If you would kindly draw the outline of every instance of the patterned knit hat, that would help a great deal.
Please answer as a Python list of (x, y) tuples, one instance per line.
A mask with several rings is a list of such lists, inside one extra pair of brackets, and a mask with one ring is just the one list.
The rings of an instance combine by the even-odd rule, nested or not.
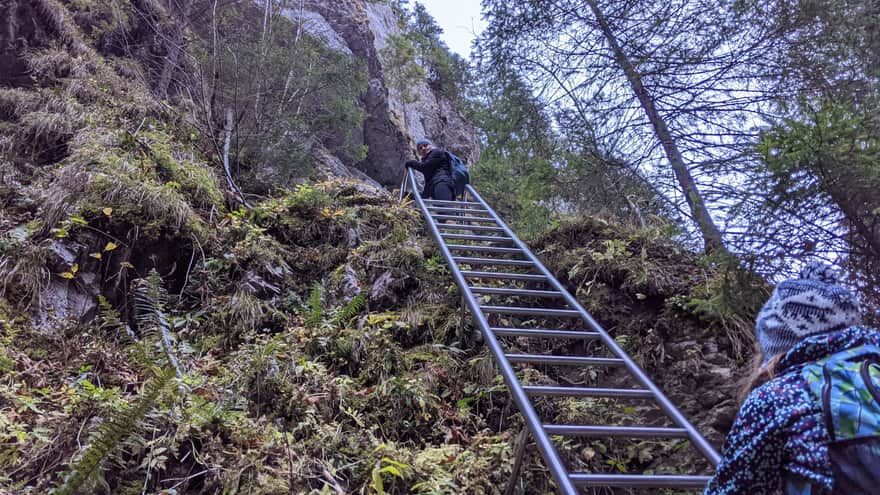
[(756, 335), (763, 354), (763, 365), (775, 355), (786, 352), (806, 337), (842, 329), (860, 322), (860, 308), (858, 300), (854, 293), (839, 285), (837, 272), (829, 266), (815, 261), (804, 268), (798, 279), (786, 280), (777, 285), (771, 297), (759, 313), (756, 324)]
[(430, 140), (426, 138), (421, 138), (423, 139), (419, 139), (416, 143), (416, 146), (417, 148), (425, 144), (433, 146), (433, 144)]

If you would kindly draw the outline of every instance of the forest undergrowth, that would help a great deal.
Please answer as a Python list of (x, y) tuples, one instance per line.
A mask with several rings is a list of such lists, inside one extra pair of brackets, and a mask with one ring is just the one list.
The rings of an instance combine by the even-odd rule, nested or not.
[[(459, 328), (458, 293), (438, 253), (424, 233), (416, 210), (362, 184), (339, 181), (307, 185), (254, 206), (217, 217), (192, 266), (162, 279), (155, 270), (131, 281), (132, 293), (115, 306), (102, 296), (95, 320), (35, 329), (23, 306), (5, 305), (2, 350), (3, 447), (0, 456), (2, 483), (10, 493), (40, 493), (82, 474), (81, 493), (386, 493), (498, 493), (509, 475), (514, 436), (522, 425), (486, 349), (471, 339), (471, 327)], [(705, 278), (709, 269), (667, 241), (622, 232), (597, 220), (584, 220), (553, 231), (535, 243), (536, 250), (684, 410), (717, 445), (734, 412), (729, 382), (741, 360), (736, 360), (738, 328), (725, 327), (722, 316), (698, 309), (714, 280)], [(579, 469), (626, 473), (687, 466), (697, 458), (683, 443), (567, 442), (561, 449)], [(540, 411), (559, 420), (629, 424), (637, 418), (650, 419), (651, 412), (598, 400), (537, 404)], [(552, 491), (536, 451), (530, 450), (522, 483), (527, 494)], [(134, 291), (145, 284), (158, 294), (148, 299), (163, 317), (145, 320)], [(93, 472), (81, 473), (88, 449), (111, 439)], [(529, 367), (520, 371), (528, 382), (544, 383), (561, 378)], [(61, 272), (50, 275), (75, 285), (82, 273)], [(67, 238), (94, 231), (74, 222)], [(587, 370), (566, 380), (597, 380)], [(170, 373), (167, 356), (173, 356), (180, 374)], [(104, 253), (101, 263), (113, 263), (113, 251)], [(146, 398), (150, 401), (136, 416), (130, 416)]]
[[(155, 97), (145, 85), (149, 69), (112, 51), (122, 32), (137, 32), (138, 21), (91, 2), (37, 1), (25, 8), (43, 27), (20, 61), (31, 76), (18, 85), (0, 88), (0, 482), (0, 493), (308, 494), (501, 493), (510, 474), (514, 439), (522, 424), (486, 349), (473, 338), (473, 328), (459, 319), (459, 294), (416, 209), (362, 182), (304, 177), (300, 186), (254, 201), (250, 209), (230, 205), (209, 145), (187, 117), (187, 111)], [(743, 317), (751, 306), (723, 298), (742, 283), (720, 265), (693, 255), (655, 231), (631, 231), (592, 217), (564, 224), (533, 241), (535, 251), (717, 446), (735, 414), (732, 385), (749, 351)], [(560, 445), (573, 470), (641, 472), (692, 466), (697, 456), (685, 443), (566, 442)], [(623, 423), (654, 419), (650, 411), (595, 400), (537, 404), (541, 411), (562, 421)], [(550, 493), (554, 489), (532, 445), (519, 483), (524, 493)], [(603, 377), (593, 374), (556, 376), (527, 366), (519, 372), (533, 384), (561, 380), (586, 384)]]

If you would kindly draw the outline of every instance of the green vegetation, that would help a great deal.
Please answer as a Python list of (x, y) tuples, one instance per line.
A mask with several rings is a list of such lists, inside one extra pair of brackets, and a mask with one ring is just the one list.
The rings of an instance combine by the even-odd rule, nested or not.
[[(426, 78), (429, 85), (435, 92), (453, 102), (460, 111), (466, 111), (470, 106), (470, 102), (467, 98), (472, 80), (471, 70), (466, 60), (449, 49), (441, 38), (443, 31), (421, 3), (417, 2), (410, 8), (408, 4), (409, 0), (395, 0), (390, 2), (398, 17), (398, 24), (404, 36), (391, 36), (388, 50), (392, 60), (392, 66), (405, 70), (407, 80), (417, 76)], [(406, 69), (406, 65), (411, 59), (415, 61), (420, 70)], [(398, 75), (391, 80), (400, 79)]]
[[(312, 181), (309, 147), (317, 144), (340, 156), (363, 157), (365, 150), (349, 132), (365, 118), (358, 100), (367, 82), (363, 62), (328, 49), (266, 3), (231, 2), (217, 13), (197, 3), (39, 0), (34, 13), (47, 32), (24, 53), (33, 78), (19, 87), (0, 88), (0, 375), (0, 491), (15, 493), (194, 493), (309, 494), (498, 493), (509, 477), (514, 439), (522, 423), (486, 348), (472, 342), (470, 326), (460, 320), (460, 297), (416, 210), (358, 180)], [(554, 128), (549, 114), (520, 78), (496, 73), (484, 92), (498, 104), (471, 107), (484, 125), (487, 150), (473, 174), (487, 196), (534, 244), (535, 250), (674, 398), (717, 445), (732, 420), (731, 379), (740, 365), (750, 305), (726, 297), (735, 282), (760, 292), (760, 284), (716, 262), (701, 260), (668, 238), (677, 232), (650, 207), (652, 195), (632, 175), (605, 173), (603, 188), (625, 186), (627, 202), (607, 203), (610, 218), (646, 217), (645, 228), (628, 230), (596, 217), (561, 221), (569, 195), (554, 203), (563, 183), (580, 190), (588, 181), (578, 175), (600, 162), (588, 134)], [(417, 4), (386, 56), (399, 57), (402, 83), (424, 72), (433, 88), (453, 99), (464, 96), (470, 83), (462, 61), (443, 47), (437, 26)], [(684, 443), (565, 440), (558, 444), (574, 469), (608, 472), (661, 471), (695, 463)], [(650, 411), (603, 401), (543, 401), (537, 407), (553, 420), (618, 423), (654, 417)], [(589, 386), (604, 373), (582, 369), (563, 376), (525, 365), (517, 370), (524, 382), (542, 384), (563, 380)], [(521, 481), (524, 493), (548, 493), (553, 488), (534, 448), (530, 447)], [(250, 209), (236, 205), (230, 178), (265, 197), (249, 196)], [(514, 342), (523, 351), (562, 351), (561, 347), (538, 349), (526, 342)], [(695, 400), (697, 387), (712, 392)], [(571, 211), (590, 211), (585, 201)], [(246, 25), (241, 18), (266, 20)]]
[(416, 99), (414, 88), (418, 82), (422, 81), (425, 75), (424, 69), (415, 63), (415, 50), (410, 40), (403, 36), (391, 35), (388, 40), (388, 45), (380, 53), (386, 64), (390, 84), (401, 96), (405, 103), (413, 103)]
[[(678, 238), (690, 238), (695, 250), (701, 243), (707, 251), (729, 251), (745, 266), (776, 280), (795, 275), (803, 264), (820, 259), (847, 269), (867, 305), (880, 305), (877, 276), (880, 257), (876, 209), (877, 159), (876, 147), (880, 40), (875, 21), (880, 11), (876, 3), (861, 1), (842, 3), (827, 0), (705, 3), (697, 1), (680, 2), (565, 0), (536, 0), (511, 6), (506, 0), (483, 0), (482, 11), (489, 24), (477, 44), (478, 73), (489, 82), (519, 79), (543, 113), (560, 151), (535, 155), (534, 163), (548, 158), (558, 172), (558, 186), (542, 199), (561, 198), (554, 212), (596, 214), (643, 226), (674, 225)], [(491, 119), (480, 121), (487, 134), (500, 126)], [(497, 91), (483, 105), (496, 105)], [(530, 103), (521, 99), (513, 107), (527, 108)], [(486, 141), (487, 150), (497, 146), (495, 139)], [(876, 311), (869, 311), (868, 319), (876, 321)]]
[[(6, 401), (4, 434), (15, 441), (0, 457), (0, 486), (16, 489), (61, 486), (109, 486), (113, 493), (176, 488), (181, 492), (322, 493), (337, 491), (375, 493), (491, 493), (505, 482), (511, 465), (512, 443), (519, 420), (484, 348), (465, 345), (458, 327), (458, 298), (447, 275), (431, 263), (435, 253), (415, 211), (357, 183), (335, 182), (303, 186), (246, 210), (227, 215), (214, 225), (214, 241), (205, 245), (205, 256), (182, 282), (183, 273), (165, 279), (163, 286), (183, 289), (166, 295), (155, 272), (134, 284), (138, 318), (133, 333), (127, 331), (123, 317), (104, 300), (98, 320), (40, 335), (22, 317), (6, 316), (0, 347), (8, 380), (0, 391)], [(711, 376), (699, 353), (711, 341), (725, 355), (741, 332), (723, 333), (718, 317), (689, 308), (712, 287), (713, 272), (657, 232), (623, 232), (606, 223), (585, 221), (565, 225), (536, 241), (535, 247), (568, 286), (606, 322), (649, 372), (663, 369), (661, 386), (675, 394), (687, 414), (703, 418), (704, 408), (689, 394), (694, 376)], [(693, 462), (691, 454), (673, 443), (567, 442), (562, 449), (579, 468), (628, 472)], [(600, 401), (547, 401), (537, 404), (543, 413), (560, 421), (627, 421), (645, 412)], [(536, 453), (530, 453), (522, 481), (528, 492), (550, 490)], [(559, 378), (525, 366), (521, 371), (526, 382), (543, 383)], [(724, 427), (708, 422), (700, 426), (718, 442)], [(566, 376), (590, 384), (597, 375)], [(75, 440), (82, 424), (81, 438), (92, 438), (79, 447)]]
[(550, 227), (555, 209), (552, 200), (557, 183), (558, 171), (552, 164), (558, 155), (558, 144), (550, 128), (550, 121), (538, 101), (533, 97), (520, 79), (508, 73), (500, 73), (493, 77), (483, 77), (482, 82), (484, 98), (474, 114), (484, 134), (480, 161), (472, 170), (473, 180), (486, 200), (505, 218), (510, 220), (518, 234), (527, 238), (542, 232)]
[[(787, 245), (792, 251), (812, 251), (821, 245), (833, 245), (848, 253), (841, 261), (855, 274), (858, 285), (871, 301), (880, 300), (880, 201), (876, 192), (880, 184), (880, 142), (877, 137), (876, 102), (869, 99), (859, 105), (828, 99), (812, 105), (802, 101), (795, 112), (765, 133), (757, 148), (766, 164), (768, 174), (760, 185), (770, 191), (757, 224), (773, 235), (777, 244)], [(789, 215), (800, 220), (794, 222)]]
[[(241, 178), (243, 188), (261, 193), (292, 182), (296, 177), (307, 177), (315, 171), (309, 157), (310, 148), (319, 143), (335, 154), (352, 159), (363, 153), (353, 134), (366, 116), (358, 100), (366, 89), (367, 75), (364, 61), (331, 49), (304, 31), (299, 24), (288, 19), (276, 2), (269, 2), (265, 12), (255, 3), (237, 2), (220, 9), (212, 21), (217, 27), (203, 26), (195, 27), (201, 36), (194, 48), (196, 71), (184, 84), (191, 93), (198, 127), (209, 139), (216, 154), (222, 155), (227, 112), (231, 112), (233, 127), (230, 131), (230, 166)], [(262, 27), (240, 21), (247, 18), (264, 20)]]

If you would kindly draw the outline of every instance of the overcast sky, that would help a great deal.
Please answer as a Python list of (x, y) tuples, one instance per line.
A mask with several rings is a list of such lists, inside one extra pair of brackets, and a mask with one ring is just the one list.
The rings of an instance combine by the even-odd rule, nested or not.
[(471, 42), (477, 34), (481, 32), (485, 25), (480, 16), (481, 9), (479, 0), (416, 0), (424, 5), (440, 26), (444, 30), (443, 39), (452, 50), (466, 58), (469, 58)]

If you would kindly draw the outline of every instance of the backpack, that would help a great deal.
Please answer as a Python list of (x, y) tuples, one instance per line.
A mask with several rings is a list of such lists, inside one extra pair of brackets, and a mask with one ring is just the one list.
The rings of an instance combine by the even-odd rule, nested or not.
[[(880, 348), (873, 345), (864, 345), (837, 353), (804, 367), (801, 373), (809, 385), (812, 395), (821, 405), (823, 420), (831, 441), (828, 447), (834, 478), (833, 494), (855, 495), (876, 493), (880, 483)], [(789, 484), (789, 493), (804, 493)]]
[(470, 184), (470, 175), (466, 164), (457, 156), (449, 152), (447, 152), (451, 170), (451, 174), (454, 184), (454, 192), (456, 197), (460, 196), (464, 193), (465, 185)]

